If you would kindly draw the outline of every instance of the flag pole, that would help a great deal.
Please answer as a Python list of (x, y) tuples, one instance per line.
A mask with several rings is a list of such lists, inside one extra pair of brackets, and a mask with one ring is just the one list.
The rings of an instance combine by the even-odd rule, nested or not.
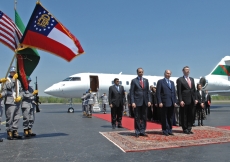
[(16, 10), (17, 4), (17, 0), (15, 0), (14, 3), (14, 10)]

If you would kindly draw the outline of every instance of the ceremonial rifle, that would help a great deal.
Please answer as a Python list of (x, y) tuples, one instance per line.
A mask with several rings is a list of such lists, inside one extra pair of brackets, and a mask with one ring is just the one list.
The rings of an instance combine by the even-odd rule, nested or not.
[[(38, 92), (35, 96), (36, 112), (40, 112), (39, 103), (41, 104), (41, 101), (40, 103), (39, 99)], [(35, 90), (39, 90), (38, 89), (37, 76), (36, 75), (35, 89)]]

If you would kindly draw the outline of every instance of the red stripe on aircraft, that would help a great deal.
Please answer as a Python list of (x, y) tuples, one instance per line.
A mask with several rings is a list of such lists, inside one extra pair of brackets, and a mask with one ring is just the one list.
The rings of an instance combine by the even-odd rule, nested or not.
[(226, 68), (225, 69), (224, 65), (220, 65), (220, 66), (229, 77), (230, 75), (230, 74)]

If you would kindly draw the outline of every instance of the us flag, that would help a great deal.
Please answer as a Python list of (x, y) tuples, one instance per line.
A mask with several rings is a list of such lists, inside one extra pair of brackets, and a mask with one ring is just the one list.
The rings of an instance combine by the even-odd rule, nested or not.
[(15, 51), (17, 48), (20, 40), (22, 36), (22, 34), (14, 22), (6, 15), (1, 11), (0, 12), (0, 42), (1, 42), (5, 45), (9, 47), (11, 50)]

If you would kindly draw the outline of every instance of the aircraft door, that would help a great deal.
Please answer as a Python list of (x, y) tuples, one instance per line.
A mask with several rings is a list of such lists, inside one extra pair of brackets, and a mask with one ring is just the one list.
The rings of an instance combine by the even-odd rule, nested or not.
[(90, 76), (90, 88), (92, 92), (98, 92), (99, 88), (99, 81), (98, 76)]

